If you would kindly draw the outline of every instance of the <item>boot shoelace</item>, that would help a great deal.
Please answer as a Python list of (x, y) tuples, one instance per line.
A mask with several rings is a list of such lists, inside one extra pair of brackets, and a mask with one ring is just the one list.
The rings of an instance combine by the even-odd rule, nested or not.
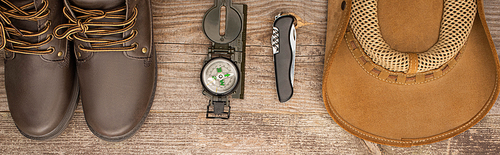
[[(40, 10), (28, 9), (34, 7), (34, 2), (18, 7), (13, 4), (7, 0), (0, 0), (12, 9), (8, 9), (0, 6), (0, 38), (1, 40), (0, 45), (0, 49), (4, 49), (9, 52), (25, 54), (40, 55), (49, 54), (53, 53), (54, 49), (53, 47), (49, 47), (48, 49), (44, 50), (33, 50), (49, 43), (53, 38), (52, 34), (48, 34), (46, 39), (42, 41), (37, 43), (33, 43), (25, 41), (10, 38), (9, 35), (24, 37), (36, 37), (45, 34), (49, 29), (51, 22), (47, 21), (44, 28), (38, 32), (34, 32), (26, 30), (16, 28), (12, 23), (9, 18), (12, 18), (20, 20), (36, 21), (47, 18), (50, 12), (48, 8), (49, 4), (47, 0), (42, 1), (43, 5)], [(9, 48), (5, 48), (7, 43), (11, 43), (13, 47)], [(10, 27), (5, 27), (3, 23), (12, 26)]]
[[(137, 8), (134, 8), (131, 17), (127, 19), (125, 15), (118, 13), (125, 11), (126, 7), (123, 7), (109, 11), (95, 10), (87, 10), (70, 5), (70, 10), (82, 14), (79, 16), (73, 16), (69, 9), (65, 6), (62, 13), (70, 20), (70, 24), (61, 24), (54, 28), (54, 36), (59, 39), (67, 38), (69, 40), (75, 39), (83, 42), (90, 43), (91, 47), (87, 48), (81, 44), (77, 47), (84, 52), (100, 52), (123, 51), (134, 51), (138, 47), (137, 43), (134, 43), (129, 46), (117, 47), (108, 47), (110, 46), (119, 45), (128, 42), (137, 36), (137, 30), (132, 30), (129, 36), (119, 40), (114, 40), (98, 38), (89, 38), (88, 35), (95, 36), (103, 36), (123, 33), (130, 30), (134, 27), (138, 12)], [(100, 19), (119, 19), (124, 20), (121, 22), (106, 22), (94, 21)], [(114, 29), (106, 28), (103, 27), (118, 27)], [(62, 33), (58, 32), (67, 29)]]

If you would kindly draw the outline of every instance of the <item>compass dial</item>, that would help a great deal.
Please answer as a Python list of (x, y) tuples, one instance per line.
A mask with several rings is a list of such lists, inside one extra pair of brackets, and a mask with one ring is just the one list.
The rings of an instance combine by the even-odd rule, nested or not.
[(219, 58), (214, 58), (208, 61), (204, 66), (201, 73), (201, 80), (202, 84), (211, 94), (216, 95), (226, 95), (232, 92), (236, 87), (238, 83), (239, 79), (239, 71), (235, 64), (230, 60), (226, 58), (218, 57)]

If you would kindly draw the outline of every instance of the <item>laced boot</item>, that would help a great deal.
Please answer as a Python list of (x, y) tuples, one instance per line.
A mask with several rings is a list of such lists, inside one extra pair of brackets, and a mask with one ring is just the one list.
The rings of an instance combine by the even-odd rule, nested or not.
[(74, 42), (74, 49), (77, 60), (77, 71), (80, 84), (81, 99), (86, 121), (91, 131), (98, 137), (107, 141), (119, 141), (129, 138), (140, 128), (148, 114), (152, 104), (156, 85), (156, 54), (153, 48), (152, 19), (150, 4), (150, 0), (115, 0), (111, 1), (103, 0), (99, 1), (93, 0), (65, 0), (64, 16), (70, 20), (69, 24), (61, 24), (54, 29), (55, 38), (66, 38)]
[(10, 112), (15, 123), (21, 134), (30, 139), (43, 140), (55, 137), (61, 133), (66, 127), (72, 116), (77, 105), (78, 97), (78, 83), (76, 80), (74, 59), (71, 52), (67, 51), (67, 41), (55, 39), (51, 32), (56, 26), (68, 21), (58, 13), (62, 12), (63, 4), (61, 0), (18, 0), (11, 2), (5, 0), (1, 0), (0, 5), (0, 14), (2, 22), (0, 22), (0, 29), (1, 43), (0, 47), (4, 53), (5, 65), (5, 84), (8, 103)]

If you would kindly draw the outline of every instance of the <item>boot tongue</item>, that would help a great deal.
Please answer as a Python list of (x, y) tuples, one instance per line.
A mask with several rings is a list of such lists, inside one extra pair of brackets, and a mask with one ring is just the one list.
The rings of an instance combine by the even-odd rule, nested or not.
[[(10, 2), (15, 5), (15, 6), (20, 7), (29, 3), (34, 2), (34, 0), (11, 0)], [(11, 7), (6, 7), (9, 8)]]
[(125, 4), (126, 0), (69, 0), (70, 4), (78, 7), (81, 8), (89, 10), (97, 9), (98, 10), (106, 10), (118, 8), (124, 6), (125, 6)]
[[(13, 18), (9, 18), (12, 23), (16, 28), (29, 31), (36, 32), (41, 28), (44, 28), (38, 26), (44, 24), (41, 22), (26, 20), (21, 20)], [(26, 41), (31, 42), (37, 42), (39, 41), (38, 37), (25, 37), (13, 35), (10, 35), (10, 38)], [(10, 2), (14, 5), (18, 7), (20, 7), (35, 1), (36, 0), (11, 0)], [(34, 4), (38, 4), (37, 8), (41, 8), (43, 4), (39, 2), (38, 2)], [(27, 12), (27, 10), (36, 10), (33, 6), (23, 11)], [(13, 8), (6, 5), (2, 6), (9, 9), (9, 10)], [(6, 26), (9, 27), (11, 26)]]

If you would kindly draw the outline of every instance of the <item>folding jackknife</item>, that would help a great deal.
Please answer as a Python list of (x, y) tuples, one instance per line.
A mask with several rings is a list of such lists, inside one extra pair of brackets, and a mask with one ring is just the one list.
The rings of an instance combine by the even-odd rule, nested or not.
[(275, 71), (276, 84), (278, 97), (280, 102), (286, 102), (292, 97), (293, 93), (294, 68), (295, 64), (296, 40), (296, 33), (295, 26), (296, 20), (294, 16), (288, 15), (277, 15), (275, 19), (273, 26), (273, 32), (271, 40), (273, 50)]

